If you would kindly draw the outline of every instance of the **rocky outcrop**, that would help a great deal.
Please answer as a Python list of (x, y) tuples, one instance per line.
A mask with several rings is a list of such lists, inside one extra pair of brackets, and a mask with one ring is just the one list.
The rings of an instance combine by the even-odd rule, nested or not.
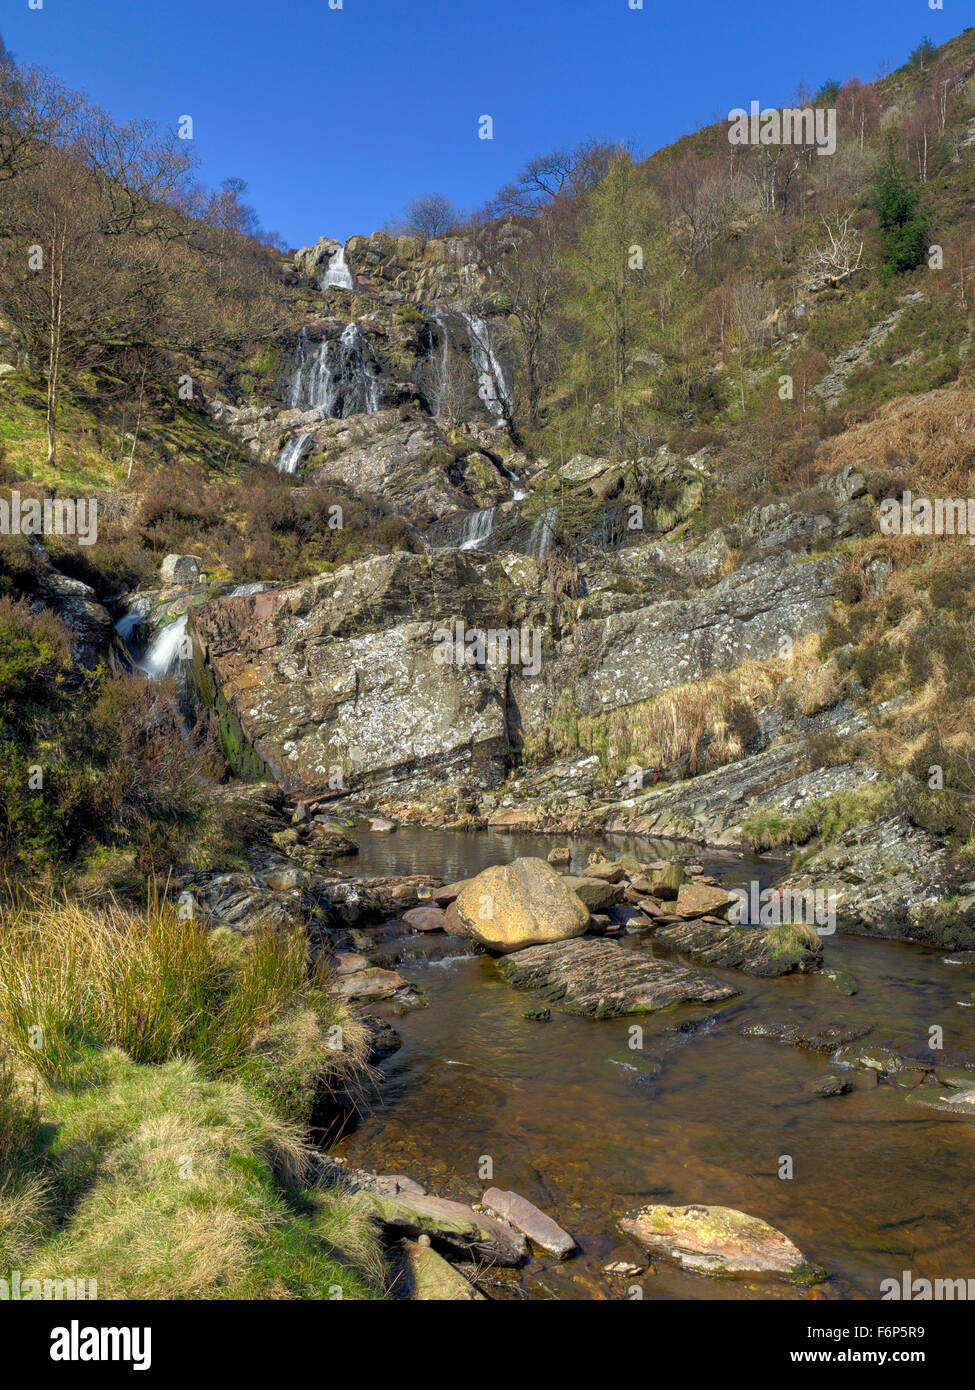
[(471, 880), (456, 899), (456, 910), (462, 922), (473, 937), (490, 950), (501, 953), (515, 952), (534, 945), (561, 941), (583, 935), (589, 922), (589, 910), (552, 867), (540, 859), (520, 858), (509, 864), (488, 868)]
[(646, 1013), (684, 1002), (710, 1002), (731, 997), (736, 991), (715, 977), (633, 951), (627, 951), (609, 941), (585, 939), (531, 947), (501, 961), (498, 968), (504, 979), (521, 988), (538, 991), (544, 999), (565, 1013), (604, 1018)]
[(833, 557), (792, 564), (768, 561), (745, 567), (686, 601), (671, 600), (577, 624), (570, 637), (547, 658), (538, 677), (515, 674), (513, 692), (526, 733), (539, 731), (551, 717), (562, 693), (571, 689), (573, 712), (591, 716), (648, 699), (673, 686), (689, 683), (748, 662), (779, 657), (789, 644), (820, 628), (831, 603), (838, 562)]
[(459, 663), (440, 635), (451, 631), (454, 620), (503, 628), (510, 619), (517, 598), (497, 563), (483, 558), (476, 567), (460, 552), (438, 552), (429, 557), (398, 553), (377, 557), (292, 588), (214, 602), (193, 611), (189, 620), (196, 660), (210, 675), (216, 693), (281, 785), (293, 793), (324, 792), (413, 779), (422, 785), (464, 775), (491, 784), (508, 766), (507, 667), (487, 659), (483, 665)]
[(951, 949), (975, 946), (975, 895), (953, 894), (951, 888), (952, 875), (948, 850), (943, 841), (912, 825), (904, 814), (873, 820), (846, 830), (836, 840), (804, 857), (801, 872), (790, 876), (783, 887), (822, 889), (835, 893), (837, 920), (847, 929), (878, 937), (906, 937)]
[(313, 450), (324, 455), (323, 462), (315, 462), (308, 474), (309, 481), (340, 484), (356, 492), (376, 496), (421, 529), (453, 513), (494, 505), (510, 497), (512, 485), (482, 451), (454, 449), (433, 420), (412, 408), (401, 408), (325, 422), (315, 432)]

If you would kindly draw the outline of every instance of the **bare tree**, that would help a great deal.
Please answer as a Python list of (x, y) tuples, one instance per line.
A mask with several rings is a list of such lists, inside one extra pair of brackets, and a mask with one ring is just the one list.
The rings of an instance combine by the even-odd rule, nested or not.
[(524, 166), (515, 183), (508, 185), (499, 192), (490, 205), (490, 210), (495, 216), (535, 214), (562, 196), (581, 194), (594, 187), (606, 176), (617, 147), (605, 141), (592, 139), (579, 144), (569, 151), (558, 150), (533, 158)]
[(19, 69), (5, 49), (0, 64), (0, 183), (11, 180), (43, 163), (47, 148), (71, 140), (76, 135), (76, 124), (83, 105), (83, 97), (65, 87), (50, 74), (37, 67)]
[(864, 249), (864, 240), (860, 233), (851, 227), (852, 213), (820, 216), (828, 238), (828, 243), (809, 253), (802, 262), (802, 275), (804, 283), (811, 288), (833, 287), (848, 279), (862, 268)]
[(502, 304), (517, 328), (525, 379), (525, 414), (529, 428), (537, 427), (541, 399), (552, 356), (552, 321), (565, 287), (564, 252), (561, 221), (551, 209), (527, 227), (513, 227), (507, 223), (484, 250), (485, 262), (501, 295)]
[(442, 236), (462, 219), (462, 214), (443, 193), (432, 193), (412, 199), (406, 206), (405, 229), (409, 235), (413, 235), (424, 241)]

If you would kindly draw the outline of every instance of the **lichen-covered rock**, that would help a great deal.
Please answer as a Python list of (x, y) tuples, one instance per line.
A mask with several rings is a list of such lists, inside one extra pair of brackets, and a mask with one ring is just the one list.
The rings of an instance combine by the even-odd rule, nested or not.
[(563, 940), (582, 935), (588, 925), (589, 911), (558, 873), (542, 859), (521, 858), (508, 865), (494, 866), (483, 871), (470, 881), (457, 898), (455, 906), (460, 919), (473, 937), (491, 950), (503, 953), (519, 951), (533, 945)]
[(160, 571), (160, 576), (163, 583), (170, 585), (195, 584), (199, 581), (201, 572), (202, 562), (199, 556), (184, 554), (169, 554), (163, 560)]
[(247, 739), (284, 788), (298, 795), (329, 792), (337, 783), (347, 789), (413, 778), (426, 785), (464, 773), (494, 785), (509, 763), (509, 740), (505, 694), (508, 673), (503, 654), (481, 665), (446, 658), (445, 633), (453, 632), (453, 620), (506, 628), (514, 595), (500, 566), (487, 559), (475, 566), (458, 552), (437, 552), (429, 557), (398, 553), (376, 557), (291, 588), (218, 600), (192, 610), (189, 627), (197, 662), (211, 674), (216, 699), (229, 709)]
[(621, 884), (614, 884), (596, 877), (591, 877), (587, 875), (580, 877), (566, 876), (563, 881), (588, 909), (590, 913), (601, 912), (623, 901), (624, 890)]
[(723, 1277), (783, 1278), (805, 1283), (814, 1282), (825, 1276), (822, 1270), (810, 1264), (789, 1238), (763, 1220), (730, 1208), (718, 1206), (683, 1206), (649, 1205), (620, 1220), (620, 1228), (646, 1249), (669, 1257), (686, 1269), (706, 1275)]

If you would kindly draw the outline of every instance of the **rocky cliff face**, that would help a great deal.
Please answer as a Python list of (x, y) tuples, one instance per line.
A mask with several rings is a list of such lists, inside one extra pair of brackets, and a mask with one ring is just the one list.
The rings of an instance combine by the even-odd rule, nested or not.
[[(754, 817), (800, 818), (812, 807), (878, 782), (878, 770), (852, 746), (866, 727), (833, 663), (807, 665), (783, 682), (790, 708), (757, 708), (757, 732), (728, 740), (725, 724), (734, 700), (712, 710), (704, 694), (719, 677), (763, 670), (774, 688), (797, 647), (824, 631), (844, 583), (844, 546), (875, 529), (875, 504), (861, 468), (848, 464), (804, 492), (745, 510), (737, 520), (707, 531), (700, 521), (709, 478), (707, 449), (686, 458), (662, 448), (645, 458), (532, 459), (521, 452), (507, 426), (513, 339), (470, 244), (377, 235), (340, 244), (325, 237), (293, 258), (306, 306), (277, 400), (242, 408), (214, 400), (213, 416), (262, 463), (401, 518), (407, 551), (357, 561), (305, 583), (210, 599), (188, 616), (199, 690), (218, 712), (228, 750), (247, 767), (263, 766), (290, 796), (364, 799), (388, 813), (440, 823), (592, 828), (749, 847)], [(884, 855), (868, 855), (854, 829), (831, 851), (807, 858), (809, 881), (843, 880), (844, 919), (866, 931), (888, 918)], [(877, 836), (910, 858), (897, 930), (920, 933), (928, 862), (948, 884), (941, 843), (903, 828), (892, 815)], [(682, 721), (695, 729), (690, 743), (613, 782), (613, 744), (666, 698), (677, 744)], [(556, 756), (562, 734), (583, 721), (596, 755), (573, 762)], [(809, 754), (824, 728), (848, 753)], [(863, 577), (876, 592), (886, 580), (881, 566)], [(796, 717), (795, 704), (823, 713), (819, 722)]]

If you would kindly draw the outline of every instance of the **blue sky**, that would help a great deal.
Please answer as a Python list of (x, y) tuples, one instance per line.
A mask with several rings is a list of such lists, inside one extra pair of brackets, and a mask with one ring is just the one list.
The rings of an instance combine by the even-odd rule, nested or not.
[[(755, 99), (768, 106), (791, 98), (801, 78), (815, 87), (828, 78), (873, 77), (902, 63), (925, 34), (939, 44), (965, 27), (973, 8), (955, 0), (932, 12), (928, 0), (668, 0), (643, 0), (643, 10), (630, 10), (630, 0), (344, 0), (337, 11), (325, 0), (47, 0), (35, 11), (24, 0), (4, 0), (0, 30), (20, 63), (42, 63), (120, 118), (146, 115), (172, 127), (181, 115), (192, 114), (203, 179), (214, 185), (231, 174), (245, 178), (262, 223), (296, 245), (375, 230), (415, 195), (440, 190), (465, 209), (479, 206), (533, 155), (592, 136), (631, 141), (646, 153)], [(477, 139), (477, 119), (488, 113), (494, 120), (494, 140)]]

